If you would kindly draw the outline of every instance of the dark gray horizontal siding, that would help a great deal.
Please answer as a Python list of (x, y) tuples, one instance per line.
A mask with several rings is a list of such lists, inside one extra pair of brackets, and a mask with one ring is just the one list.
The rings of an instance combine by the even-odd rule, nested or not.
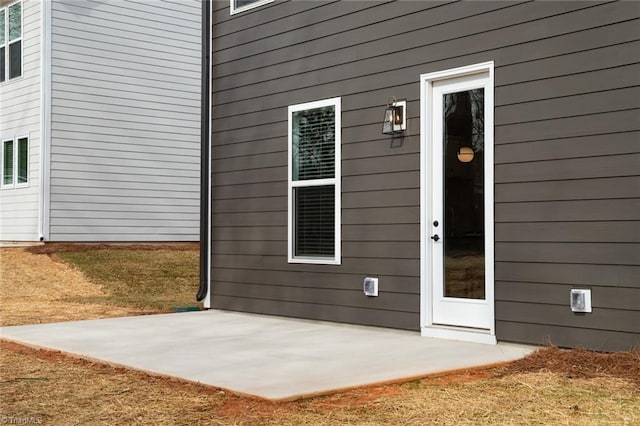
[(419, 300), (415, 294), (397, 293), (386, 293), (374, 298), (364, 297), (360, 288), (362, 280), (358, 277), (352, 277), (351, 289), (345, 290), (332, 288), (328, 289), (313, 287), (301, 287), (297, 285), (288, 286), (282, 285), (247, 284), (235, 282), (231, 283), (222, 281), (217, 281), (217, 295), (222, 296), (228, 296), (232, 297), (239, 292), (248, 298), (272, 300), (276, 301), (285, 299), (292, 302), (301, 303), (310, 303), (322, 305), (335, 305), (353, 308), (362, 308), (382, 310), (400, 311), (407, 310), (408, 305), (412, 307), (410, 312), (419, 313)]
[[(583, 93), (619, 89), (638, 85), (633, 76), (640, 71), (640, 64), (632, 63), (627, 65), (605, 68), (587, 72), (568, 75), (561, 75), (544, 79), (528, 81), (504, 86), (497, 86), (495, 90), (496, 99), (500, 99), (500, 104), (510, 104), (526, 102), (565, 96), (575, 96)], [(615, 45), (610, 47), (616, 49)]]
[[(304, 272), (320, 272), (325, 273), (332, 270), (325, 265), (288, 264), (286, 257), (279, 255), (218, 255), (213, 253), (213, 268), (220, 267), (236, 269), (249, 269)], [(390, 258), (386, 259), (355, 257), (351, 258), (343, 257), (341, 266), (334, 268), (338, 274), (347, 271), (352, 274), (361, 274), (363, 278), (367, 276), (393, 275), (398, 276), (417, 277), (419, 273), (419, 259), (398, 259)], [(358, 285), (361, 290), (362, 281)]]
[[(213, 42), (214, 46), (213, 247), (213, 304), (222, 308), (414, 329), (419, 326), (420, 74), (491, 60), (495, 61), (495, 230), (497, 325), (498, 339), (539, 343), (544, 335), (558, 345), (581, 345), (571, 336), (583, 336), (583, 346), (612, 349), (637, 340), (640, 331), (630, 326), (640, 310), (635, 301), (640, 280), (640, 212), (640, 78), (640, 5), (632, 2), (290, 2), (286, 0), (230, 17), (228, 4), (214, 6)], [(342, 264), (338, 266), (289, 264), (286, 257), (287, 235), (287, 105), (340, 96), (342, 100)], [(391, 95), (408, 100), (408, 128), (403, 138), (390, 138), (379, 133), (386, 99)], [(568, 307), (569, 289), (575, 285), (593, 288), (593, 315), (574, 316)], [(381, 295), (388, 284), (394, 288), (388, 299), (377, 301), (362, 297), (362, 279), (368, 274), (381, 276)], [(393, 287), (399, 277), (404, 284)]]
[[(505, 203), (540, 202), (579, 200), (597, 200), (595, 206), (605, 204), (601, 200), (636, 198), (640, 190), (640, 177), (635, 175), (630, 177), (585, 179), (576, 180), (508, 183), (495, 185), (496, 191), (496, 202)], [(587, 206), (588, 202), (582, 201), (582, 206)]]
[[(302, 58), (332, 53), (337, 61), (342, 59), (338, 49), (363, 45), (369, 48), (363, 54), (365, 58), (398, 51), (402, 53), (410, 48), (453, 42), (471, 34), (482, 36), (483, 32), (506, 25), (512, 27), (516, 20), (522, 22), (531, 21), (535, 22), (537, 18), (551, 15), (556, 11), (564, 11), (584, 7), (583, 5), (556, 4), (545, 9), (523, 5), (509, 5), (496, 2), (478, 2), (467, 5), (455, 3), (435, 8), (427, 2), (415, 5), (391, 2), (371, 7), (371, 3), (353, 3), (349, 6), (326, 5), (323, 9), (315, 9), (315, 13), (329, 17), (328, 13), (336, 11), (342, 15), (341, 19), (334, 19), (330, 23), (320, 22), (309, 13), (302, 14), (303, 18), (316, 19), (316, 22), (300, 19), (301, 15), (284, 18), (293, 21), (292, 31), (281, 33), (282, 22), (273, 22), (260, 33), (265, 35), (248, 44), (242, 44), (242, 49), (226, 49), (218, 53), (221, 60), (217, 63), (222, 75), (226, 75), (222, 64), (247, 57), (255, 62), (244, 61), (242, 65), (249, 65), (246, 69), (252, 69), (251, 65), (265, 66), (274, 63), (287, 62)], [(517, 18), (517, 6), (522, 13)], [(322, 66), (313, 64), (312, 70)], [(302, 38), (296, 36), (301, 34), (308, 37)], [(361, 9), (359, 13), (351, 12)]]
[(623, 177), (633, 176), (638, 173), (638, 164), (640, 164), (640, 154), (627, 154), (604, 156), (541, 161), (537, 162), (520, 162), (513, 164), (496, 165), (495, 170), (497, 184), (504, 183), (558, 180), (570, 180), (600, 178)]
[(495, 248), (495, 257), (497, 262), (528, 262), (561, 263), (599, 264), (612, 265), (640, 265), (640, 244), (634, 243), (600, 243), (580, 243), (548, 242), (532, 243), (528, 242), (518, 243), (497, 241)]
[[(526, 121), (538, 121), (570, 116), (577, 116), (609, 112), (613, 104), (620, 110), (640, 109), (640, 88), (634, 87), (631, 88), (617, 89), (590, 93), (568, 97), (554, 98), (519, 104), (513, 104), (501, 106), (495, 109), (496, 125), (519, 123), (526, 117)], [(640, 51), (640, 43), (635, 43), (634, 49)], [(637, 59), (640, 63), (640, 54)]]
[(495, 131), (495, 138), (503, 143), (510, 143), (582, 136), (598, 134), (606, 134), (618, 132), (630, 132), (640, 130), (640, 109), (634, 109), (571, 117), (561, 117), (554, 119), (496, 126)]
[(224, 141), (226, 138), (223, 133), (216, 138), (216, 144), (212, 148), (212, 152), (214, 165), (224, 162), (223, 160), (231, 158), (269, 153), (286, 152), (286, 145), (283, 149), (281, 138), (275, 138), (269, 139), (259, 138), (260, 143), (256, 145), (255, 140), (252, 140), (230, 144), (222, 144), (220, 140)]
[(640, 288), (640, 265), (613, 265), (589, 264), (512, 262), (496, 262), (495, 278), (500, 281), (527, 283), (564, 284), (590, 286), (608, 286), (634, 288)]
[[(262, 270), (238, 270), (221, 267), (217, 271), (217, 278), (228, 283), (261, 284), (266, 284), (274, 286), (297, 286), (301, 288), (315, 288), (353, 291), (361, 284), (362, 278), (359, 274), (345, 274), (333, 273), (305, 272)], [(419, 294), (419, 287), (412, 277), (401, 276), (379, 275), (379, 282), (383, 284), (386, 292), (394, 293)]]
[(640, 131), (622, 132), (610, 134), (599, 134), (557, 139), (550, 139), (509, 144), (500, 144), (495, 147), (495, 164), (551, 160), (585, 157), (593, 157), (610, 155), (631, 154), (636, 152), (637, 145), (636, 141), (640, 140)]
[(389, 327), (403, 329), (418, 330), (419, 313), (403, 311), (383, 310), (372, 308), (360, 308), (351, 306), (318, 304), (314, 302), (304, 303), (286, 300), (273, 300), (247, 297), (236, 291), (232, 296), (222, 295), (215, 295), (216, 305), (228, 310), (248, 312), (271, 315), (289, 316), (301, 318), (376, 326)]
[(577, 242), (594, 243), (640, 243), (640, 226), (631, 221), (599, 221), (595, 222), (535, 222), (513, 223), (495, 223), (495, 239), (504, 242), (568, 242), (573, 243)]
[[(369, 43), (363, 43), (360, 38), (344, 35), (345, 54), (341, 56), (336, 51), (336, 40), (325, 41), (329, 51), (320, 63), (310, 65), (311, 72), (322, 68), (322, 76), (315, 73), (290, 74), (291, 70), (298, 70), (291, 61), (298, 51), (306, 63), (314, 59), (323, 48), (310, 42), (292, 46), (283, 41), (281, 65), (289, 70), (284, 74), (278, 70), (273, 71), (273, 81), (264, 81), (265, 70), (253, 75), (261, 79), (255, 82), (257, 87), (247, 86), (248, 81), (242, 80), (243, 90), (253, 93), (247, 97), (259, 96), (253, 89), (272, 95), (282, 87), (281, 91), (313, 86), (319, 83), (326, 84), (337, 80), (341, 72), (351, 72), (343, 78), (352, 78), (352, 83), (361, 81), (367, 85), (366, 91), (377, 87), (373, 82), (365, 83), (366, 78), (383, 82), (389, 72), (395, 73), (394, 81), (412, 82), (419, 73), (424, 72), (424, 53), (428, 53), (431, 61), (442, 61), (466, 55), (473, 55), (490, 43), (492, 49), (500, 49), (500, 55), (504, 56), (506, 46), (513, 46), (513, 62), (523, 62), (522, 44), (538, 39), (543, 39), (601, 26), (605, 23), (628, 20), (630, 6), (607, 5), (610, 12), (603, 21), (603, 11), (592, 7), (575, 13), (575, 19), (570, 21), (562, 15), (546, 20), (544, 26), (529, 13), (534, 8), (539, 15), (552, 15), (554, 8), (565, 9), (585, 7), (585, 4), (556, 3), (547, 5), (544, 9), (534, 5), (517, 6), (483, 2), (485, 3), (452, 5), (448, 8), (466, 9), (475, 7), (492, 8), (501, 7), (509, 23), (504, 29), (481, 33), (489, 28), (500, 28), (495, 12), (473, 17), (482, 20), (482, 25), (471, 22), (457, 23), (443, 31), (444, 25), (438, 25), (421, 32), (408, 32), (397, 37), (385, 38)], [(237, 61), (229, 64), (230, 74), (236, 75), (239, 70), (251, 70), (277, 61), (275, 51), (261, 49), (260, 54), (251, 56), (252, 63)], [(240, 97), (237, 87), (227, 93), (223, 84), (217, 91), (221, 101), (226, 103), (229, 96)], [(412, 16), (412, 26), (424, 25), (424, 20), (417, 14)], [(363, 52), (357, 56), (358, 61), (354, 61), (353, 50), (355, 42)], [(400, 27), (394, 27), (387, 21), (382, 24), (396, 33)], [(529, 23), (519, 26), (514, 24), (513, 20), (526, 21), (532, 19)], [(336, 69), (326, 68), (329, 61), (337, 61)], [(468, 39), (457, 37), (452, 32), (468, 34)], [(278, 39), (264, 38), (271, 45), (276, 44)], [(372, 57), (371, 64), (360, 58), (366, 55)], [(220, 64), (216, 71), (220, 76), (225, 74)], [(616, 37), (610, 35), (606, 39), (610, 45)], [(489, 35), (494, 36), (491, 41), (481, 39)], [(288, 81), (287, 75), (295, 77), (294, 81)], [(628, 37), (622, 36), (621, 42), (628, 41)], [(380, 16), (388, 19), (393, 13)], [(388, 87), (390, 78), (381, 87)], [(497, 84), (501, 84), (500, 77), (496, 76)], [(233, 51), (239, 53), (245, 50), (241, 48)], [(443, 13), (447, 13), (447, 8), (440, 8)], [(555, 51), (555, 55), (568, 53)], [(353, 93), (353, 84), (349, 93)]]
[[(588, 288), (578, 284), (553, 284), (497, 281), (496, 286), (496, 291), (500, 298), (498, 302), (504, 301), (537, 304), (545, 304), (566, 307), (569, 293), (571, 288)], [(640, 295), (637, 289), (613, 286), (589, 286), (592, 292), (592, 297), (595, 302), (593, 307), (595, 310), (604, 309), (635, 311), (640, 303)]]
[(530, 202), (512, 202), (496, 203), (495, 218), (496, 222), (559, 222), (613, 220), (624, 221), (640, 221), (640, 198), (624, 198), (622, 199), (607, 199)]
[[(496, 321), (510, 320), (522, 323), (537, 323), (574, 328), (586, 328), (596, 330), (614, 330), (623, 332), (634, 333), (639, 332), (640, 314), (637, 310), (626, 310), (618, 308), (610, 309), (594, 307), (593, 315), (576, 315), (567, 308), (566, 304), (558, 305), (544, 304), (541, 310), (535, 303), (503, 301), (496, 305)], [(544, 311), (544, 318), (540, 317)]]
[[(621, 332), (614, 330), (599, 330), (583, 327), (577, 328), (552, 325), (547, 324), (525, 323), (496, 320), (496, 333), (504, 340), (523, 342), (533, 344), (561, 344), (568, 347), (588, 348), (605, 351), (624, 351), (637, 348), (638, 342), (638, 332)], [(633, 319), (638, 321), (638, 317)]]

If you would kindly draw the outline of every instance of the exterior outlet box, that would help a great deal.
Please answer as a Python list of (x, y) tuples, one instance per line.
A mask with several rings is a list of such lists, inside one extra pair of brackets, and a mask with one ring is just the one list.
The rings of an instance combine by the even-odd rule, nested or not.
[(581, 312), (590, 313), (592, 312), (591, 299), (591, 290), (585, 289), (571, 289), (570, 298), (570, 304), (572, 312)]
[(363, 288), (365, 296), (377, 297), (378, 295), (378, 278), (366, 277), (364, 280)]

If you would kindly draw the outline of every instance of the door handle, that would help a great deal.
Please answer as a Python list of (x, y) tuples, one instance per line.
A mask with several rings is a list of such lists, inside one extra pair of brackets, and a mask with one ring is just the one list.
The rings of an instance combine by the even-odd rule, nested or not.
[(436, 234), (430, 237), (430, 238), (437, 242), (438, 240), (439, 242), (440, 236), (439, 238), (438, 234)]

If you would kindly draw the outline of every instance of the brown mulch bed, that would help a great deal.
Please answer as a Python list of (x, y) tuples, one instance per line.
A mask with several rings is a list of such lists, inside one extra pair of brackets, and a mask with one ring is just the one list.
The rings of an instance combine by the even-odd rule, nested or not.
[(495, 374), (502, 376), (518, 373), (539, 372), (548, 372), (560, 374), (567, 378), (585, 378), (610, 377), (621, 378), (632, 382), (640, 387), (640, 350), (636, 350), (610, 353), (603, 353), (582, 349), (567, 350), (552, 346), (539, 349), (525, 358), (513, 362), (497, 369)]

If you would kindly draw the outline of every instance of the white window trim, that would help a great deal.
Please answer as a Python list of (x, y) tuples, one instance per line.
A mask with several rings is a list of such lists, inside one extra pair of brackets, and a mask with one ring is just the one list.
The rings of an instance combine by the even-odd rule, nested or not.
[[(24, 0), (17, 0), (0, 9), (1, 10), (5, 10), (5, 42), (3, 45), (5, 48), (5, 80), (0, 83), (3, 85), (9, 82), (20, 80), (24, 77), (24, 10)], [(20, 37), (16, 38), (15, 40), (9, 41), (9, 8), (17, 3), (21, 3), (21, 10)], [(21, 72), (19, 76), (11, 78), (9, 76), (10, 63), (9, 58), (9, 45), (18, 42), (19, 40), (21, 49), (20, 54), (21, 68)]]
[[(318, 101), (288, 106), (288, 113), (288, 227), (288, 263), (295, 263), (341, 265), (341, 98), (337, 97)], [(335, 116), (335, 155), (334, 178), (309, 180), (293, 181), (293, 155), (292, 120), (294, 112), (319, 108), (333, 105)], [(294, 209), (293, 188), (309, 186), (323, 186), (326, 185), (334, 185), (335, 193), (334, 245), (334, 257), (304, 257), (294, 256), (294, 233), (295, 229), (294, 216)]]
[(235, 0), (229, 0), (230, 2), (230, 15), (232, 15), (250, 10), (267, 4), (272, 2), (275, 0), (259, 0), (253, 3), (237, 8), (235, 6)]
[[(28, 134), (20, 135), (19, 136), (0, 139), (1, 146), (0, 149), (0, 188), (5, 189), (24, 188), (30, 186), (30, 139)], [(18, 183), (18, 155), (19, 149), (18, 144), (21, 139), (27, 139), (27, 182), (23, 183)], [(12, 184), (4, 184), (4, 143), (11, 141), (13, 145), (13, 157), (12, 159), (13, 169)]]
[[(30, 161), (31, 157), (30, 152), (30, 140), (29, 135), (20, 135), (14, 138), (14, 145), (14, 188), (22, 188), (29, 187), (30, 183)], [(18, 165), (19, 146), (19, 142), (22, 138), (27, 140), (26, 177), (26, 182), (22, 183), (18, 183), (19, 163)]]

